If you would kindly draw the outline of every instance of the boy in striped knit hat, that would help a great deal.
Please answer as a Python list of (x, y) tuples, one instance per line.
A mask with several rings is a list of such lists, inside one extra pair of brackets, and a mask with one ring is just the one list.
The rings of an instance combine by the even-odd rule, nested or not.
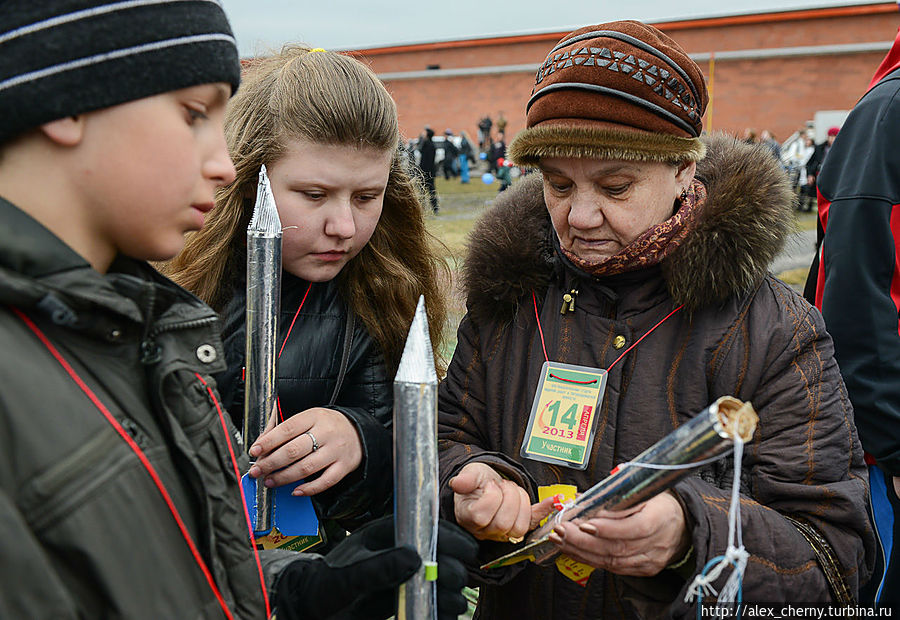
[[(232, 182), (235, 173), (225, 146), (222, 124), (226, 103), (239, 84), (239, 58), (230, 27), (219, 3), (213, 0), (35, 1), (0, 2), (0, 372), (0, 523), (5, 536), (0, 562), (0, 617), (260, 618), (277, 610), (279, 618), (386, 617), (394, 611), (396, 589), (421, 563), (413, 549), (392, 547), (393, 523), (378, 520), (349, 537), (327, 557), (252, 550), (236, 474), (246, 466), (237, 433), (221, 411), (211, 375), (224, 369), (217, 316), (205, 305), (155, 272), (145, 261), (169, 259), (182, 248), (184, 232), (201, 229), (217, 188)], [(464, 602), (459, 591), (466, 575), (457, 557), (440, 555), (441, 616), (454, 617)], [(454, 529), (442, 528), (442, 546), (458, 556), (474, 553), (474, 544)]]

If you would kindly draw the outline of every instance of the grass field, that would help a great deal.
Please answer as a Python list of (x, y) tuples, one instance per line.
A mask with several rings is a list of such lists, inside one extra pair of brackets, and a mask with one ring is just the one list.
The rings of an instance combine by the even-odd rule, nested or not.
[(816, 223), (817, 213), (796, 213), (797, 230), (816, 230)]
[(438, 215), (426, 214), (426, 227), (443, 245), (440, 250), (450, 270), (453, 283), (447, 288), (450, 292), (449, 307), (449, 321), (446, 344), (442, 352), (448, 362), (456, 345), (456, 327), (465, 313), (465, 300), (457, 284), (457, 273), (464, 257), (466, 238), (478, 218), (491, 204), (497, 195), (498, 182), (488, 185), (482, 182), (479, 174), (474, 174), (469, 184), (461, 184), (458, 179), (446, 180), (442, 178), (435, 179), (438, 193), (440, 209)]
[(458, 180), (438, 178), (436, 182), (440, 207), (438, 215), (427, 215), (427, 224), (429, 231), (441, 240), (449, 249), (448, 259), (456, 263), (462, 256), (466, 236), (472, 228), (477, 218), (486, 210), (497, 195), (497, 182), (487, 186), (478, 178), (474, 178), (467, 184), (461, 184)]

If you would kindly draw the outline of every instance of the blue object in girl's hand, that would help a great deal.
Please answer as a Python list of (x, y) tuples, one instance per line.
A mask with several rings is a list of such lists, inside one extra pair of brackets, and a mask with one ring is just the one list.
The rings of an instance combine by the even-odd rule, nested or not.
[(481, 152), (479, 156), (481, 160), (486, 160), (487, 158), (487, 153), (483, 152)]
[(488, 185), (492, 184), (494, 180), (494, 176), (491, 173), (487, 172), (483, 174), (481, 178), (483, 182), (484, 183)]
[[(293, 496), (291, 491), (295, 488), (296, 482), (273, 489), (271, 524), (282, 534), (288, 536), (313, 536), (318, 534), (318, 520), (310, 498), (306, 496)], [(255, 535), (260, 536), (268, 534), (272, 529), (258, 530), (256, 522), (256, 485), (262, 483), (262, 479), (255, 479), (246, 474), (241, 479), (242, 488), (247, 505), (249, 516)]]

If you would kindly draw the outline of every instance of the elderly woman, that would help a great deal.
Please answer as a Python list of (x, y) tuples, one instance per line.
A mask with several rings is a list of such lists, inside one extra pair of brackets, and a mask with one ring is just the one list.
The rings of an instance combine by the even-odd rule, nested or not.
[[(707, 92), (700, 69), (675, 42), (651, 26), (625, 20), (575, 30), (551, 50), (539, 71), (527, 109), (527, 128), (511, 143), (509, 155), (517, 164), (539, 169), (505, 193), (472, 234), (464, 272), (469, 311), (459, 327), (458, 346), (439, 396), (442, 511), (480, 539), (483, 561), (503, 555), (548, 512), (547, 501), (538, 503), (538, 487), (566, 483), (584, 491), (725, 394), (752, 402), (760, 417), (757, 431), (744, 450), (740, 485), (743, 540), (750, 557), (743, 582), (743, 601), (847, 601), (868, 577), (873, 561), (873, 540), (867, 517), (863, 458), (847, 397), (820, 314), (766, 269), (792, 227), (792, 195), (785, 176), (769, 153), (724, 137), (700, 141)], [(633, 510), (556, 526), (552, 538), (567, 558), (543, 567), (530, 563), (471, 573), (481, 588), (478, 618), (555, 619), (683, 616), (694, 612), (683, 599), (691, 577), (727, 548), (732, 459), (714, 463)], [(564, 441), (536, 441), (529, 420), (544, 362), (549, 361), (609, 371), (595, 409), (543, 411), (545, 429), (587, 428), (583, 454)], [(714, 585), (720, 589), (729, 570)]]

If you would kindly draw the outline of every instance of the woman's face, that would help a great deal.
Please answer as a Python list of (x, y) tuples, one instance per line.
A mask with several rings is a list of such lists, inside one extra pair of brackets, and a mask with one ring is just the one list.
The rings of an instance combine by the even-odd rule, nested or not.
[(293, 275), (311, 282), (322, 282), (332, 280), (349, 261), (359, 253), (372, 236), (382, 211), (385, 191), (391, 166), (392, 152), (344, 145), (328, 145), (290, 139), (283, 155), (267, 166), (271, 186), (283, 228), (283, 268)]
[(540, 164), (543, 177), (544, 198), (562, 248), (595, 265), (616, 254), (649, 228), (666, 220), (673, 214), (675, 201), (692, 180), (696, 167), (693, 163), (678, 167), (669, 164), (580, 158), (542, 158)]

